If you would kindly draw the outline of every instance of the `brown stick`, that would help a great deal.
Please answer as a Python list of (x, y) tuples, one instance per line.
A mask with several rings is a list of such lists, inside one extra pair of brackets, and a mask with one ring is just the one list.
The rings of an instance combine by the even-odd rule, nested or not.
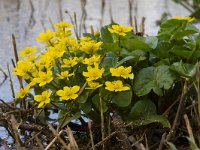
[(133, 0), (128, 0), (129, 4), (128, 2), (129, 6), (129, 22), (131, 26), (133, 26), (133, 22), (132, 11)]
[(171, 128), (169, 133), (166, 138), (167, 142), (168, 140), (172, 140), (171, 139), (176, 133), (176, 129), (179, 124), (180, 124), (180, 120), (182, 113), (184, 105), (184, 97), (186, 93), (185, 88), (186, 84), (186, 80), (183, 86), (182, 91), (180, 98), (179, 104), (175, 118), (173, 122), (172, 128)]

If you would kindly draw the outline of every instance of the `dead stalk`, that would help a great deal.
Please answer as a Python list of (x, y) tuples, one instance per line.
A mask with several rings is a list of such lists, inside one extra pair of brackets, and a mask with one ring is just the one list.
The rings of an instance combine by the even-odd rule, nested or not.
[(91, 123), (92, 122), (88, 122), (88, 125), (90, 137), (92, 146), (92, 150), (95, 150), (94, 142), (93, 137), (92, 131), (91, 126), (92, 128)]

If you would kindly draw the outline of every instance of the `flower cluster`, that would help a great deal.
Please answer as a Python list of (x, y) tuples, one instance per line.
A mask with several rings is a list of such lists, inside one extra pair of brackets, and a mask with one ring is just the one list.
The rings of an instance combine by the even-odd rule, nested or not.
[[(51, 103), (51, 100), (60, 99), (62, 102), (67, 101), (76, 100), (80, 94), (81, 89), (86, 82), (87, 86), (82, 89), (93, 90), (102, 87), (109, 91), (113, 92), (117, 92), (129, 90), (129, 86), (123, 85), (123, 81), (128, 78), (133, 79), (132, 66), (126, 67), (122, 66), (111, 68), (109, 74), (111, 78), (104, 78), (104, 74), (106, 70), (101, 64), (103, 60), (103, 55), (101, 51), (101, 47), (103, 43), (99, 38), (83, 37), (77, 39), (73, 37), (71, 29), (73, 25), (67, 22), (61, 22), (54, 25), (55, 31), (48, 29), (44, 32), (40, 33), (36, 40), (45, 44), (45, 50), (41, 53), (37, 52), (39, 48), (37, 46), (24, 48), (20, 53), (22, 59), (18, 61), (13, 73), (23, 78), (28, 84), (26, 87), (20, 89), (17, 95), (19, 99), (23, 99), (32, 88), (37, 88), (38, 93), (34, 96), (34, 100), (38, 103), (39, 108), (43, 106)], [(109, 29), (110, 33), (118, 34), (124, 36), (133, 29), (132, 27), (128, 27), (116, 25), (112, 25)], [(117, 80), (113, 80), (113, 78), (117, 78)]]

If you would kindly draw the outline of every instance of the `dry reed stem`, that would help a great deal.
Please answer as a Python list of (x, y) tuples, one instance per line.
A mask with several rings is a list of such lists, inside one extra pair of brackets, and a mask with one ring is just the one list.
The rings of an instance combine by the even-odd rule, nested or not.
[(67, 132), (70, 144), (70, 149), (73, 150), (79, 150), (78, 146), (74, 137), (72, 131), (69, 127), (67, 127), (66, 132)]

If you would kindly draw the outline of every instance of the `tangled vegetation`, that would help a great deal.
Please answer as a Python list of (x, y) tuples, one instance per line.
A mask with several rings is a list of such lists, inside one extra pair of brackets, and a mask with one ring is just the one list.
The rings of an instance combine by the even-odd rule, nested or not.
[[(160, 149), (176, 149), (174, 145), (179, 148), (188, 147), (186, 148), (198, 149), (200, 133), (200, 104), (199, 81), (200, 73), (199, 69), (200, 47), (200, 39), (199, 30), (192, 24), (193, 18), (187, 17), (174, 17), (161, 25), (157, 36), (143, 36), (143, 34), (134, 32), (134, 28), (130, 26), (124, 26), (113, 23), (107, 26), (103, 26), (99, 32), (89, 33), (84, 33), (82, 37), (77, 36), (73, 37), (71, 29), (76, 26), (66, 22), (60, 22), (54, 25), (54, 30), (47, 29), (45, 32), (41, 32), (36, 39), (39, 42), (43, 43), (43, 46), (26, 47), (19, 53), (22, 59), (17, 61), (16, 65), (13, 73), (19, 77), (21, 88), (17, 94), (17, 98), (8, 104), (4, 102), (1, 108), (1, 123), (7, 130), (9, 134), (13, 139), (16, 148), (65, 149)], [(184, 137), (188, 136), (188, 140)], [(194, 135), (192, 129), (195, 131)]]

